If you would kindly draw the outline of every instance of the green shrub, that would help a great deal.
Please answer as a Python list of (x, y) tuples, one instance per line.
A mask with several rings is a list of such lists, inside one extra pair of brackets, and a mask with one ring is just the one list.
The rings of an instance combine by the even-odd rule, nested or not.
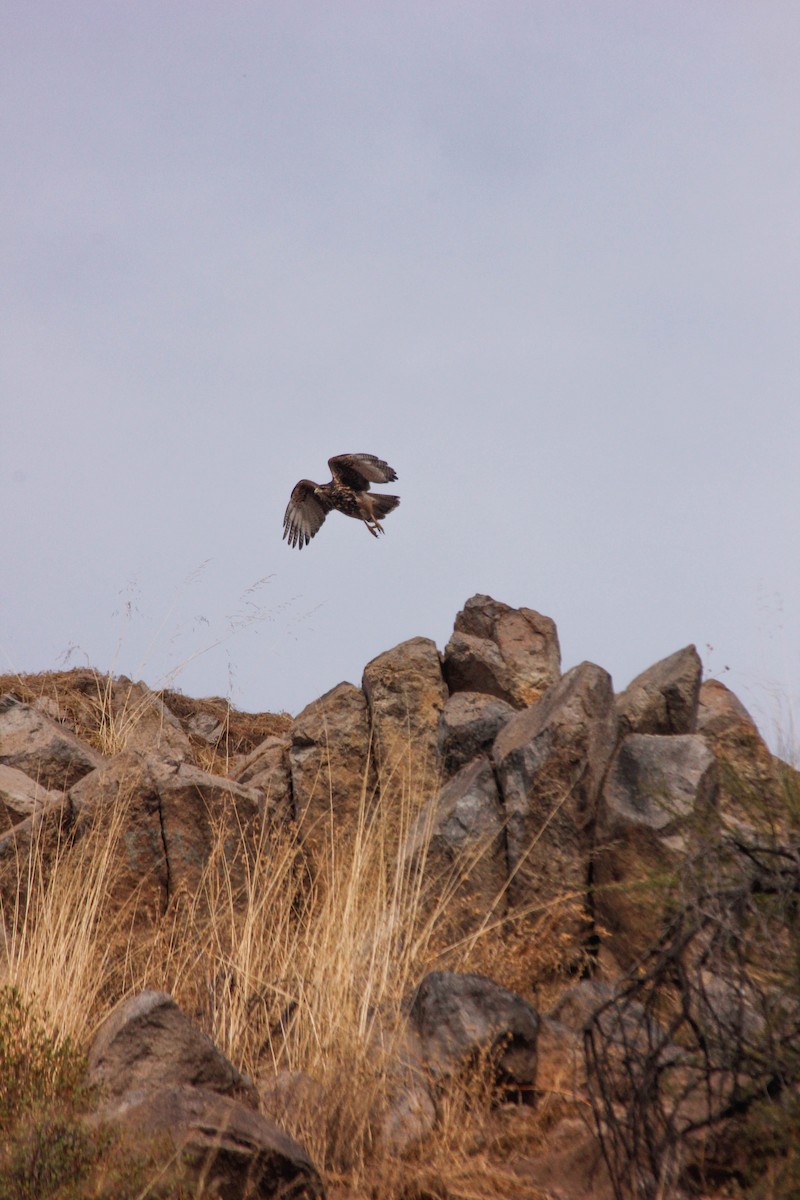
[(68, 1039), (60, 1041), (53, 1037), (15, 988), (1, 987), (0, 992), (0, 1131), (5, 1130), (14, 1124), (23, 1116), (42, 1106), (57, 1100), (68, 1101), (71, 1105), (86, 1101), (86, 1066), (84, 1057)]

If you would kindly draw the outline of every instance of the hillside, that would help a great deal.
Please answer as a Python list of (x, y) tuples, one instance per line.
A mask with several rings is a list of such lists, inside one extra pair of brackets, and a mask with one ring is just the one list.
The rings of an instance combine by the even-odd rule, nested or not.
[(679, 648), (617, 693), (606, 670), (589, 662), (562, 673), (556, 626), (543, 615), (477, 595), (464, 605), (445, 650), (418, 636), (367, 663), (360, 685), (341, 683), (298, 714), (245, 714), (220, 699), (198, 700), (86, 669), (0, 680), (0, 1197), (229, 1197), (544, 1198), (796, 1195), (800, 1024), (798, 929), (800, 789), (797, 772), (771, 754), (745, 708), (721, 682), (703, 679), (695, 647)]

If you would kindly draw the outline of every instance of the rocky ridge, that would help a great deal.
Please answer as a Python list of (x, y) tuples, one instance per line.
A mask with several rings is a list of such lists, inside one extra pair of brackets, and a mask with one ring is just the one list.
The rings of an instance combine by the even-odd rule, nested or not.
[[(330, 839), (355, 839), (365, 811), (410, 801), (416, 816), (397, 833), (396, 856), (420, 877), (421, 909), (433, 913), (452, 942), (548, 914), (547, 935), (559, 943), (558, 971), (513, 991), (483, 973), (442, 970), (421, 977), (397, 1008), (406, 1030), (402, 1053), (395, 1046), (388, 1106), (375, 1119), (375, 1137), (399, 1156), (414, 1155), (436, 1131), (449, 1083), (479, 1059), (490, 1063), (499, 1103), (535, 1107), (545, 1095), (569, 1091), (580, 1111), (590, 1103), (582, 1041), (596, 1014), (615, 1002), (666, 936), (685, 892), (684, 872), (723, 845), (793, 846), (795, 774), (772, 756), (742, 704), (717, 680), (702, 681), (700, 657), (690, 645), (647, 669), (618, 694), (602, 667), (585, 662), (562, 674), (556, 625), (547, 617), (479, 595), (467, 601), (442, 654), (429, 638), (412, 638), (366, 664), (360, 687), (342, 682), (291, 719), (234, 714), (220, 701), (194, 701), (126, 680), (100, 681), (93, 672), (77, 672), (50, 693), (46, 681), (6, 679), (0, 706), (0, 890), (7, 925), (31, 881), (30, 856), (79, 842), (86, 829), (125, 807), (115, 881), (120, 901), (136, 891), (136, 926), (143, 931), (181, 897), (195, 897), (221, 832), (234, 892), (248, 872), (248, 848), (268, 829), (291, 829), (307, 852), (310, 875)], [(126, 1000), (107, 1017), (89, 1052), (90, 1075), (103, 1098), (98, 1117), (143, 1131), (168, 1130), (175, 1146), (224, 1196), (323, 1196), (323, 1174), (286, 1128), (298, 1089), (314, 1091), (314, 1081), (280, 1071), (255, 1081), (241, 1074), (168, 995), (147, 990)], [(560, 1200), (609, 1195), (619, 1181), (599, 1132), (569, 1113), (541, 1149), (518, 1166), (527, 1183)], [(105, 713), (107, 740), (88, 739), (80, 699)], [(692, 1163), (692, 1147), (681, 1146), (681, 1162)], [(536, 1001), (542, 987), (551, 1000), (543, 1010)], [(688, 1185), (676, 1166), (676, 1193)]]

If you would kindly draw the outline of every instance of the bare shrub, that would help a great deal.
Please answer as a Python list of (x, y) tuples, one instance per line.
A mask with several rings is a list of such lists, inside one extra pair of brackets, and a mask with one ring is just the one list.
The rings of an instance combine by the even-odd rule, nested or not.
[(670, 1194), (678, 1184), (735, 1171), (726, 1158), (724, 1128), (765, 1102), (790, 1096), (800, 1083), (800, 1022), (798, 898), (800, 894), (800, 855), (796, 846), (750, 842), (730, 838), (685, 867), (677, 910), (660, 942), (630, 974), (618, 994), (594, 1013), (584, 1032), (589, 1091), (596, 1127), (618, 1200), (628, 1195), (650, 1199)]

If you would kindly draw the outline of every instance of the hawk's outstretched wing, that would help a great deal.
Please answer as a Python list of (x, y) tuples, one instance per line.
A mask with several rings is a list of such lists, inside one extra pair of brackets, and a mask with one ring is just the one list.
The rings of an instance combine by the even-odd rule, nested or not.
[(327, 460), (333, 479), (338, 484), (351, 488), (356, 491), (364, 491), (369, 490), (371, 482), (378, 483), (390, 482), (397, 479), (396, 472), (384, 461), (371, 454), (351, 453), (333, 457)]
[(288, 538), (289, 546), (297, 546), (301, 549), (315, 536), (325, 519), (326, 514), (333, 506), (324, 495), (315, 494), (315, 484), (309, 480), (301, 480), (294, 487), (285, 513), (283, 538)]

